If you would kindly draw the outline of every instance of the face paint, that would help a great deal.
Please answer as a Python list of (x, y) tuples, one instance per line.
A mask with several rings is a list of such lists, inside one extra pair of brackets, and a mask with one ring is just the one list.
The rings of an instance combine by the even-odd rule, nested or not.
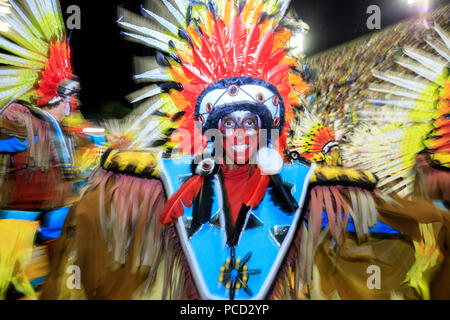
[(78, 108), (81, 104), (80, 101), (77, 96), (73, 94), (73, 95), (70, 96), (70, 104), (71, 112), (74, 113)]
[(224, 116), (219, 122), (219, 129), (222, 133), (223, 137), (223, 146), (227, 159), (227, 163), (231, 162), (235, 164), (247, 164), (252, 157), (255, 156), (258, 147), (259, 135), (259, 131), (261, 127), (261, 122), (258, 116), (248, 111), (237, 111)]
[(80, 103), (76, 95), (72, 95), (69, 97), (67, 97), (66, 111), (66, 115), (67, 117), (70, 113), (74, 113), (80, 105)]

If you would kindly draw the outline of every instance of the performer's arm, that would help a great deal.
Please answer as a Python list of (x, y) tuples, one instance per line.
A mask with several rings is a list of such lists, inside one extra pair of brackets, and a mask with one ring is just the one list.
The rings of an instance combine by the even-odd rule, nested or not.
[[(19, 152), (26, 151), (28, 147), (28, 138), (23, 141), (22, 141), (16, 137), (11, 137), (13, 138), (2, 140), (0, 140), (0, 153), (14, 153)], [(37, 143), (38, 137), (35, 137), (35, 143)]]
[[(28, 142), (27, 133), (26, 127), (15, 121), (7, 120), (9, 119), (0, 118), (0, 153), (12, 153), (21, 152), (27, 150), (28, 146)], [(35, 136), (35, 143), (37, 143), (38, 136)]]

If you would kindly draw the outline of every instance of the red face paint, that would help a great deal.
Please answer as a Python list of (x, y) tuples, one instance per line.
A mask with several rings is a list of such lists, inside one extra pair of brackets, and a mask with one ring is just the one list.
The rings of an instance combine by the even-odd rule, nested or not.
[(255, 155), (257, 151), (259, 138), (260, 122), (259, 117), (248, 111), (237, 111), (223, 117), (219, 123), (219, 129), (222, 133), (223, 137), (223, 146), (227, 159), (227, 163), (231, 165), (230, 161), (234, 164), (242, 165), (248, 163), (251, 158)]
[(81, 104), (76, 95), (72, 95), (70, 98), (70, 101), (69, 101), (71, 109), (71, 113), (74, 113)]

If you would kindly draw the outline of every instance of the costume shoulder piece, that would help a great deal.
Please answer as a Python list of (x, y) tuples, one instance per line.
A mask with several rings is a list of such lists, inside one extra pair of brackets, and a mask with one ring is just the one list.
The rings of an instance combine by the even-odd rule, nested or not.
[(311, 178), (311, 187), (318, 186), (327, 186), (337, 185), (353, 187), (360, 187), (372, 191), (375, 189), (378, 181), (377, 177), (370, 172), (338, 167), (318, 167), (314, 172)]
[(144, 178), (158, 177), (157, 155), (148, 150), (136, 150), (126, 151), (115, 149), (108, 149), (102, 156), (100, 165), (104, 169), (116, 173), (121, 173)]

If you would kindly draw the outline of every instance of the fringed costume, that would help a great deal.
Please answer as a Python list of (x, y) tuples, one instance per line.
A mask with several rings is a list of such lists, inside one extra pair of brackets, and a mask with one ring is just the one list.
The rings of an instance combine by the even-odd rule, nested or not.
[[(1, 171), (0, 176), (0, 234), (0, 299), (4, 299), (9, 289), (13, 288), (28, 298), (37, 298), (29, 279), (33, 286), (41, 285), (48, 269), (47, 249), (52, 247), (53, 240), (59, 237), (70, 205), (78, 199), (74, 182), (78, 175), (75, 158), (80, 158), (83, 147), (90, 149), (91, 141), (86, 137), (78, 134), (68, 133), (62, 122), (63, 118), (74, 112), (79, 104), (77, 98), (79, 83), (73, 72), (71, 64), (71, 53), (58, 1), (45, 0), (15, 1), (2, 1), (0, 40), (2, 51), (0, 55), (0, 146)], [(30, 254), (36, 239), (39, 246)], [(30, 269), (27, 262), (32, 261)]]

